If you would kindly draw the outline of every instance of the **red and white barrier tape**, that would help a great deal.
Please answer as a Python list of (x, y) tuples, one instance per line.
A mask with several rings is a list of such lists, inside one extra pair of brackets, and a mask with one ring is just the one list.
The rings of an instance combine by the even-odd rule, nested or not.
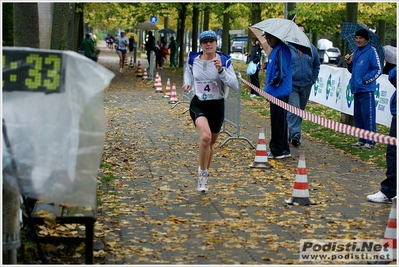
[(294, 114), (312, 122), (333, 130), (339, 132), (347, 134), (355, 137), (362, 138), (385, 144), (396, 145), (396, 138), (394, 137), (384, 135), (355, 127), (318, 116), (310, 113), (288, 104), (276, 98), (265, 92), (239, 76), (240, 79), (247, 85), (252, 88), (272, 103), (277, 105)]

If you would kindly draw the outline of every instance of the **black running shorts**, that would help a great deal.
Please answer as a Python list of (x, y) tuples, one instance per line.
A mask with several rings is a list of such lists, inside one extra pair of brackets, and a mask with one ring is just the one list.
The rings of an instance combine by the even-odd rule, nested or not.
[(194, 96), (190, 103), (190, 114), (195, 126), (195, 122), (198, 117), (203, 116), (207, 118), (210, 129), (212, 133), (219, 133), (223, 124), (224, 118), (225, 103), (224, 99), (203, 101), (199, 100), (197, 96)]

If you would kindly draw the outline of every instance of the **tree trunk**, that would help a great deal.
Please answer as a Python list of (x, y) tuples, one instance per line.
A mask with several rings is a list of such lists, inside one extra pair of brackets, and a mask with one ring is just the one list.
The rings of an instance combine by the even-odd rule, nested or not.
[(197, 3), (193, 3), (193, 11), (192, 32), (192, 39), (191, 37), (192, 42), (192, 46), (191, 51), (195, 52), (198, 51), (199, 51), (198, 46), (198, 41), (197, 43), (198, 38), (198, 34), (199, 16), (199, 7)]
[(13, 46), (14, 44), (14, 39), (13, 22), (14, 4), (12, 3), (4, 3), (2, 4), (3, 10), (3, 41), (2, 45), (5, 46)]
[(179, 16), (178, 14), (179, 19), (178, 36), (178, 41), (180, 49), (178, 63), (179, 67), (183, 67), (184, 65), (184, 56), (185, 48), (184, 33), (185, 27), (184, 29), (186, 15), (187, 11), (187, 7), (188, 3), (183, 3), (181, 4), (181, 8), (179, 11)]
[(77, 51), (78, 50), (78, 46), (76, 46), (75, 41), (75, 27), (76, 29), (75, 22), (75, 5), (77, 4), (70, 2), (72, 3), (68, 3), (68, 13), (67, 28), (66, 37), (67, 35), (66, 44), (67, 45), (66, 49), (69, 50)]
[(14, 45), (17, 46), (25, 47), (40, 48), (39, 31), (39, 27), (38, 4), (36, 3), (15, 3), (14, 6)]
[[(347, 22), (357, 23), (358, 5), (358, 3), (346, 3), (347, 17)], [(354, 125), (354, 119), (352, 115), (341, 113), (341, 123), (343, 123), (349, 125)], [(344, 42), (343, 42), (344, 44), (344, 48), (342, 54), (344, 57), (348, 52), (347, 44)], [(346, 63), (344, 60), (344, 67), (346, 67)]]
[(296, 5), (296, 3), (286, 3), (287, 7), (287, 19), (292, 20), (294, 18), (295, 14), (290, 14), (292, 10), (293, 11), (295, 9)]
[(204, 9), (204, 17), (203, 28), (204, 32), (205, 30), (209, 30), (210, 13), (210, 11), (211, 9), (209, 5), (206, 5)]
[(81, 43), (84, 39), (84, 8), (85, 4), (83, 3), (78, 3), (76, 4), (75, 15), (75, 45), (78, 49), (79, 48)]
[(68, 50), (68, 38), (74, 38), (68, 35), (69, 31), (68, 31), (70, 16), (70, 3), (59, 3), (55, 2), (54, 5), (54, 9), (52, 30), (51, 43), (51, 49), (60, 50)]
[(383, 47), (385, 44), (385, 37), (386, 21), (384, 20), (379, 20), (378, 23), (377, 33), (380, 39), (380, 42)]
[[(251, 5), (250, 3), (251, 11), (251, 25), (253, 25), (261, 21), (261, 11), (262, 11), (261, 7), (261, 3), (252, 3)], [(252, 39), (250, 38), (248, 38), (247, 46), (248, 48), (247, 50), (249, 54), (253, 50), (252, 43)], [(249, 57), (247, 57), (247, 63), (249, 63)]]
[[(223, 17), (223, 24), (222, 40), (230, 40), (229, 35), (229, 19), (230, 17), (228, 12), (224, 12)], [(229, 55), (230, 43), (229, 41), (223, 41), (222, 44), (222, 52)], [(230, 3), (224, 3), (224, 9), (225, 11), (229, 9), (230, 5)]]

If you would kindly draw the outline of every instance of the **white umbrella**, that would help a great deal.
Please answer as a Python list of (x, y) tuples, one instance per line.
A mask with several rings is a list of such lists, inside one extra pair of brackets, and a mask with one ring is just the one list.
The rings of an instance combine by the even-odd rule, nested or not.
[(319, 39), (317, 43), (317, 48), (320, 50), (326, 50), (332, 47), (333, 47), (333, 43), (327, 39)]
[(253, 25), (251, 27), (260, 29), (261, 30), (276, 37), (282, 41), (287, 42), (291, 44), (302, 51), (302, 52), (307, 54), (312, 55), (311, 44), (307, 36), (293, 21), (285, 19), (279, 18), (271, 18), (260, 22)]
[(397, 63), (397, 48), (390, 45), (385, 45), (384, 47), (383, 45), (385, 56), (386, 63), (387, 62), (396, 65)]

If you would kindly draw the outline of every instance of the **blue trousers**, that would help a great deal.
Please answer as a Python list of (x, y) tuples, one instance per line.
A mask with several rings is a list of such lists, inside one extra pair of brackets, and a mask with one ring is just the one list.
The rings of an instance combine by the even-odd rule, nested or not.
[[(287, 119), (286, 121), (287, 115), (287, 111), (284, 109), (270, 102), (270, 107), (271, 129), (271, 139), (269, 143), (270, 152), (275, 156), (283, 155), (283, 152), (286, 151), (290, 152), (290, 149), (288, 141), (288, 134)], [(287, 104), (289, 96), (278, 98)]]
[[(361, 93), (354, 94), (354, 121), (355, 127), (373, 132), (376, 132), (376, 110), (374, 94), (373, 92), (367, 92)], [(374, 146), (375, 142), (374, 141), (363, 139), (365, 138), (359, 138), (359, 142), (367, 143)]]
[[(397, 158), (397, 146), (389, 145), (387, 145), (386, 154), (386, 163), (387, 167), (386, 174), (386, 179), (381, 182), (381, 189), (380, 191), (385, 194), (388, 198), (392, 198), (396, 196), (397, 175), (397, 164), (396, 166)], [(397, 135), (397, 124), (396, 115), (393, 115), (391, 122), (390, 131), (389, 136), (396, 137)]]
[[(292, 86), (292, 92), (289, 98), (288, 103), (293, 106), (302, 109), (300, 110), (305, 110), (306, 106), (308, 102), (311, 90), (312, 84), (307, 85), (309, 86)], [(292, 138), (297, 137), (300, 141), (301, 135), (301, 128), (302, 118), (290, 112), (287, 112), (288, 134), (288, 140), (292, 140)]]

